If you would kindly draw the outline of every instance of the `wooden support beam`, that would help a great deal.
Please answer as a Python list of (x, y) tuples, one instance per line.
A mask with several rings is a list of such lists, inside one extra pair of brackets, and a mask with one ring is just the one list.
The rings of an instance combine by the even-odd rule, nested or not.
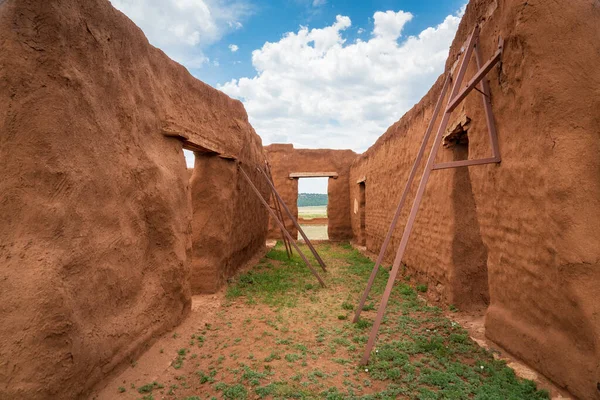
[(323, 177), (327, 177), (337, 179), (338, 177), (338, 173), (336, 172), (294, 172), (289, 174), (289, 179), (306, 178)]

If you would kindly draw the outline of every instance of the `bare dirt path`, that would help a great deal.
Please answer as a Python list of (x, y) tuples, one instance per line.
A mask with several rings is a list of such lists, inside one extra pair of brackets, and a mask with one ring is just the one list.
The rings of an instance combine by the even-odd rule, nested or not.
[[(328, 266), (328, 273), (324, 275), (328, 288), (321, 289), (298, 257), (288, 261), (280, 245), (272, 250), (253, 268), (239, 275), (227, 289), (216, 295), (195, 297), (191, 315), (181, 326), (161, 338), (143, 355), (90, 397), (97, 400), (128, 399), (257, 399), (261, 398), (336, 399), (507, 399), (546, 399), (548, 395), (535, 389), (535, 383), (516, 378), (513, 371), (477, 345), (459, 324), (445, 317), (441, 309), (429, 306), (417, 293), (428, 289), (399, 281), (392, 295), (376, 349), (367, 368), (357, 366), (375, 314), (375, 304), (370, 300), (359, 324), (350, 323), (352, 311), (374, 263), (346, 244), (318, 243), (317, 248)], [(373, 299), (378, 299), (387, 278), (387, 271), (382, 270), (375, 283)]]
[[(316, 224), (300, 224), (301, 227), (309, 239), (309, 240), (313, 241), (324, 240), (328, 240), (328, 224), (322, 224), (320, 225)], [(303, 242), (304, 241), (302, 237), (299, 232), (298, 236), (298, 240)]]

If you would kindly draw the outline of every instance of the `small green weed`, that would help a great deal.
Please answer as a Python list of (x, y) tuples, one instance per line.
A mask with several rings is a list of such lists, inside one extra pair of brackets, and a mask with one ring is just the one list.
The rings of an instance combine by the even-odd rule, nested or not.
[(285, 358), (286, 361), (290, 362), (294, 362), (300, 359), (300, 355), (296, 354), (286, 354), (284, 358)]
[(164, 387), (163, 385), (158, 383), (159, 382), (154, 381), (154, 382), (144, 385), (138, 388), (138, 392), (141, 394), (146, 393), (150, 393), (155, 389), (159, 389)]
[(225, 383), (221, 382), (215, 385), (215, 390), (223, 392), (223, 398), (230, 400), (244, 400), (248, 398), (248, 392), (246, 388), (241, 384), (229, 385)]
[(270, 362), (274, 360), (280, 360), (281, 358), (281, 356), (276, 352), (270, 352), (272, 353), (263, 360), (266, 362)]

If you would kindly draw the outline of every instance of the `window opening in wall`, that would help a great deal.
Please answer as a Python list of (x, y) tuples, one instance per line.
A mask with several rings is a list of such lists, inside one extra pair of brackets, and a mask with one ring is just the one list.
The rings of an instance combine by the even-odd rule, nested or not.
[(188, 170), (193, 170), (194, 166), (195, 158), (194, 152), (190, 150), (184, 148), (183, 151), (186, 163)]
[[(297, 202), (298, 210), (298, 221), (307, 236), (311, 240), (328, 240), (328, 185), (329, 177), (319, 177), (317, 178), (300, 178), (298, 184), (298, 198)], [(299, 234), (297, 239), (302, 240), (302, 238)]]

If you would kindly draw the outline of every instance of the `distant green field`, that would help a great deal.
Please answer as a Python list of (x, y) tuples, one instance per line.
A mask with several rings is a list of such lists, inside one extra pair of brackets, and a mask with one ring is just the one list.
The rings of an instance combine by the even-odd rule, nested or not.
[(308, 193), (299, 193), (298, 197), (298, 201), (297, 203), (298, 207), (324, 206), (328, 204), (328, 194)]
[(323, 218), (327, 218), (327, 205), (322, 206), (299, 207), (298, 208), (298, 216), (304, 219)]

